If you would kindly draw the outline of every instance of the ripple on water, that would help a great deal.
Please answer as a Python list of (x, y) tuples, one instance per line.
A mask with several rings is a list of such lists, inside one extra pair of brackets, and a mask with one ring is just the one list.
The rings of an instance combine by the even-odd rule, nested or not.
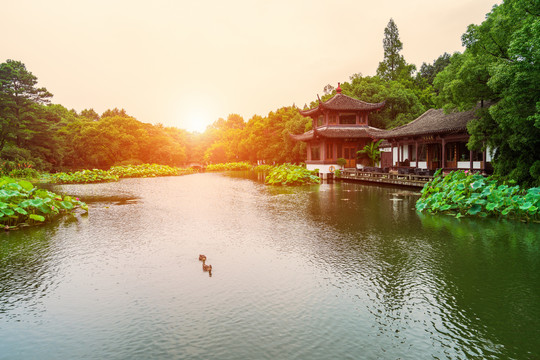
[[(4, 235), (0, 263), (0, 300), (1, 334), (0, 353), (12, 358), (184, 358), (195, 359), (282, 358), (339, 359), (376, 358), (530, 358), (540, 354), (539, 323), (540, 283), (537, 268), (540, 263), (539, 242), (531, 237), (529, 228), (492, 224), (483, 229), (482, 223), (420, 217), (412, 210), (417, 195), (377, 187), (340, 183), (291, 188), (270, 188), (253, 181), (214, 174), (200, 174), (173, 178), (125, 179), (117, 183), (61, 186), (56, 191), (76, 195), (89, 203), (89, 215), (78, 215), (58, 223)], [(214, 269), (212, 277), (202, 271), (198, 254), (205, 253)]]

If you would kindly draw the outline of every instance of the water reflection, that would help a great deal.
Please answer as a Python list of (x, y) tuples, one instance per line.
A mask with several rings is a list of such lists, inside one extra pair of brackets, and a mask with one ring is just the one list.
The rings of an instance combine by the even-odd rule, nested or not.
[[(257, 174), (198, 174), (176, 178), (130, 179), (118, 183), (56, 187), (54, 191), (78, 195), (90, 205), (89, 215), (71, 218), (57, 224), (0, 236), (0, 310), (0, 332), (7, 334), (0, 343), (0, 353), (10, 357), (38, 357), (49, 352), (59, 358), (147, 358), (160, 357), (237, 359), (242, 358), (405, 358), (531, 358), (540, 354), (539, 274), (540, 252), (536, 224), (503, 223), (474, 219), (420, 216), (413, 209), (418, 195), (404, 190), (335, 182), (303, 187), (265, 187)], [(202, 271), (198, 255), (204, 253), (213, 267), (212, 278)], [(17, 319), (23, 319), (31, 327), (17, 326)], [(27, 342), (38, 331), (40, 341)]]

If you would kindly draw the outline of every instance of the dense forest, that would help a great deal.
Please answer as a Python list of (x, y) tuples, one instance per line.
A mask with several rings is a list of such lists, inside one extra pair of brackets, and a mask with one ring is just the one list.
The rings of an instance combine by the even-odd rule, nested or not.
[[(540, 4), (534, 0), (508, 0), (494, 7), (482, 24), (469, 26), (462, 38), (465, 49), (464, 53), (443, 54), (431, 63), (423, 63), (420, 69), (406, 61), (401, 53), (403, 46), (396, 23), (391, 18), (383, 33), (384, 56), (374, 76), (353, 75), (341, 86), (344, 94), (369, 102), (387, 101), (385, 108), (372, 117), (371, 125), (381, 128), (391, 128), (411, 121), (430, 108), (442, 107), (449, 111), (467, 110), (481, 104), (478, 120), (469, 124), (470, 146), (475, 151), (489, 146), (494, 150), (494, 167), (496, 176), (513, 179), (525, 185), (540, 185)], [(89, 168), (107, 168), (113, 165), (151, 163), (180, 166), (192, 163), (216, 163), (234, 161), (263, 161), (267, 163), (300, 162), (305, 159), (305, 145), (291, 140), (289, 134), (303, 133), (311, 128), (311, 122), (300, 115), (297, 106), (282, 107), (264, 116), (255, 115), (247, 121), (235, 113), (216, 121), (201, 134), (170, 127), (144, 123), (132, 117), (123, 109), (108, 110), (100, 115), (90, 108), (78, 112), (50, 102), (52, 95), (44, 88), (37, 88), (37, 79), (21, 61), (9, 60), (0, 64), (0, 156), (4, 169), (25, 166), (47, 171)], [(334, 95), (336, 90), (330, 85), (325, 85), (322, 97), (323, 101)], [(317, 106), (316, 102), (304, 106)]]

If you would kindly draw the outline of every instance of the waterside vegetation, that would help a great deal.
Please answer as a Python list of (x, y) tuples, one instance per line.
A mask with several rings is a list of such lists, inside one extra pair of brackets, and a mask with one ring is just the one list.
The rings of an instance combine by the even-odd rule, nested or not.
[(240, 171), (251, 170), (253, 167), (250, 163), (246, 162), (233, 162), (229, 163), (225, 163), (211, 164), (206, 167), (206, 171), (209, 172), (236, 171)]
[(42, 180), (45, 182), (63, 184), (86, 183), (111, 182), (117, 181), (121, 178), (137, 178), (146, 177), (169, 176), (177, 176), (189, 174), (196, 172), (194, 169), (188, 169), (155, 164), (143, 164), (141, 165), (130, 165), (114, 166), (107, 170), (94, 169), (90, 170), (85, 170), (65, 173), (65, 172), (50, 174), (44, 174)]
[(17, 229), (24, 226), (29, 226), (43, 223), (51, 220), (57, 216), (72, 211), (78, 207), (87, 212), (88, 208), (86, 204), (78, 199), (70, 196), (62, 196), (47, 190), (36, 188), (30, 181), (13, 179), (8, 177), (2, 177), (0, 180), (0, 225), (6, 230), (10, 230)]
[(285, 186), (306, 185), (313, 184), (319, 184), (320, 180), (317, 170), (311, 171), (302, 166), (294, 165), (286, 163), (281, 165), (274, 166), (269, 172), (265, 179), (266, 185)]
[(485, 177), (479, 174), (461, 171), (456, 171), (444, 176), (439, 169), (431, 181), (426, 184), (422, 190), (420, 199), (416, 202), (416, 209), (421, 212), (426, 211), (430, 213), (445, 213), (459, 218), (465, 216), (472, 216), (506, 218), (528, 221), (540, 222), (540, 187), (531, 188), (524, 190), (514, 182), (502, 183), (491, 177)]

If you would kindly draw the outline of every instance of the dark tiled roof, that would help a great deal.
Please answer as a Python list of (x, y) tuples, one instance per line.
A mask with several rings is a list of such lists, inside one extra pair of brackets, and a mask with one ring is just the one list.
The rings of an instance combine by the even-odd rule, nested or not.
[[(367, 126), (341, 126), (326, 126), (320, 127), (316, 129), (316, 135), (320, 137), (329, 138), (372, 138), (371, 132), (376, 132), (381, 130), (376, 128)], [(311, 130), (303, 134), (295, 135), (290, 135), (293, 139), (301, 141), (307, 141), (311, 140), (315, 138), (315, 132)]]
[(314, 114), (318, 112), (322, 109), (325, 109), (341, 111), (373, 111), (381, 109), (384, 106), (385, 102), (377, 103), (370, 103), (366, 102), (338, 93), (330, 99), (325, 102), (320, 103), (319, 107), (313, 109), (302, 111), (304, 110), (300, 110), (300, 113), (304, 116), (309, 116)]
[(390, 138), (403, 137), (419, 135), (436, 134), (465, 131), (468, 122), (475, 118), (475, 110), (445, 114), (442, 109), (430, 109), (413, 121), (405, 125), (389, 130), (373, 130), (369, 132), (373, 137), (389, 139)]

